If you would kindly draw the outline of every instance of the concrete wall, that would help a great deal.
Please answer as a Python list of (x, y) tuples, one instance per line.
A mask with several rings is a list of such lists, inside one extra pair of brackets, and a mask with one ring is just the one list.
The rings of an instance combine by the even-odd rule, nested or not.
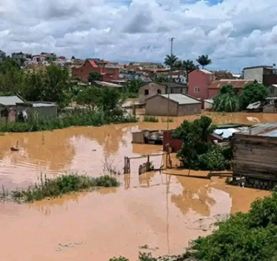
[(253, 80), (253, 81), (255, 80), (260, 83), (263, 83), (263, 73), (264, 69), (262, 67), (260, 68), (254, 68), (244, 69), (243, 74), (244, 79), (247, 80)]
[(202, 105), (201, 103), (197, 104), (189, 104), (179, 105), (178, 108), (178, 116), (186, 115), (190, 115), (199, 114), (201, 113), (201, 109)]
[(212, 99), (218, 95), (220, 91), (220, 89), (208, 89), (208, 99)]
[(214, 75), (212, 74), (207, 74), (199, 70), (192, 71), (194, 72), (189, 73), (188, 82), (188, 95), (193, 97), (195, 98), (199, 98), (202, 100), (207, 99), (209, 98), (208, 87), (214, 78)]
[(213, 103), (210, 102), (206, 100), (204, 100), (204, 109), (207, 110), (211, 110), (213, 106)]
[(186, 88), (180, 87), (171, 87), (169, 88), (170, 92), (170, 93), (175, 94), (186, 94)]
[(174, 152), (178, 152), (181, 149), (183, 144), (182, 140), (178, 139), (174, 139), (172, 136), (172, 130), (168, 130), (170, 131), (164, 131), (163, 134), (163, 151), (167, 151), (168, 149), (168, 145), (171, 149), (171, 152), (176, 153)]
[(52, 106), (50, 107), (36, 107), (32, 108), (32, 112), (33, 114), (38, 116), (39, 118), (44, 119), (56, 118), (57, 116), (57, 106)]
[[(162, 91), (161, 92), (161, 94), (166, 94), (166, 86), (157, 84), (155, 83), (150, 83), (143, 86), (139, 89), (139, 102), (141, 103), (145, 103), (146, 99), (150, 97), (155, 96), (157, 93), (158, 95), (158, 90)], [(145, 95), (145, 91), (148, 90), (148, 95)]]
[[(178, 104), (170, 100), (168, 104), (168, 99), (164, 98), (161, 96), (156, 96), (147, 100), (146, 101), (145, 115), (162, 116), (168, 116), (166, 115), (173, 116), (177, 116), (178, 114)], [(168, 109), (169, 107), (169, 111)]]
[(145, 115), (162, 116), (168, 116), (166, 115), (173, 116), (178, 116), (187, 115), (200, 114), (201, 112), (201, 108), (202, 104), (201, 103), (197, 104), (188, 104), (178, 105), (177, 103), (170, 100), (168, 103), (168, 99), (160, 96), (156, 96), (147, 100), (146, 101)]
[(18, 114), (24, 110), (26, 110), (28, 117), (33, 116), (43, 120), (52, 119), (57, 117), (57, 106), (53, 106), (37, 107), (33, 107), (21, 105), (17, 105), (17, 112)]
[(264, 75), (263, 78), (263, 84), (266, 86), (270, 86), (274, 84), (277, 84), (277, 74), (272, 74), (270, 75)]

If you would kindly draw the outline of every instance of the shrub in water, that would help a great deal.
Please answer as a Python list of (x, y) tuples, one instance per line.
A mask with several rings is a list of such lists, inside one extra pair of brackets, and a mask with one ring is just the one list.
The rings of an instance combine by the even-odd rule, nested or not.
[(72, 126), (100, 126), (106, 124), (113, 123), (117, 123), (136, 122), (136, 118), (129, 116), (125, 116), (121, 114), (115, 114), (105, 113), (102, 111), (88, 111), (84, 112), (74, 112), (70, 114), (66, 114), (56, 119), (41, 120), (33, 118), (30, 119), (26, 122), (19, 122), (3, 124), (0, 124), (0, 132), (29, 132), (49, 130), (58, 129), (64, 128)]
[(159, 119), (153, 116), (144, 116), (144, 122), (159, 122)]
[(222, 153), (221, 149), (217, 147), (214, 147), (206, 153), (199, 156), (199, 165), (202, 170), (224, 170), (226, 167), (226, 161)]
[(80, 191), (96, 187), (115, 187), (119, 185), (119, 182), (114, 177), (108, 176), (103, 176), (95, 178), (86, 176), (81, 176), (74, 174), (69, 175), (65, 175), (58, 177), (54, 179), (50, 179), (46, 177), (41, 179), (41, 183), (29, 188), (27, 190), (15, 191), (12, 192), (12, 196), (15, 200), (28, 202), (31, 201), (40, 200), (44, 198), (53, 197), (59, 196), (64, 194), (76, 191)]

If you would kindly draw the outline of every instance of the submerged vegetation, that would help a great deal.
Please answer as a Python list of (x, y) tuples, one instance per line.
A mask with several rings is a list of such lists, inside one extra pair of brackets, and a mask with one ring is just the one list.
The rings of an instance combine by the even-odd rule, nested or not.
[(146, 116), (148, 115), (144, 116), (143, 121), (146, 122), (159, 122), (159, 119), (157, 117), (151, 116)]
[[(231, 216), (228, 220), (220, 222), (217, 230), (210, 235), (205, 237), (201, 237), (192, 242), (191, 246), (186, 253), (179, 256), (163, 257), (156, 258), (149, 254), (139, 254), (138, 261), (223, 261), (227, 260), (230, 261), (273, 261), (277, 260), (277, 192), (273, 192), (271, 196), (256, 201), (252, 204), (251, 209), (247, 214), (239, 213)], [(128, 261), (128, 259), (122, 257), (110, 259), (110, 261)]]
[(63, 195), (72, 192), (77, 192), (94, 188), (99, 187), (116, 187), (120, 185), (116, 178), (107, 175), (94, 178), (88, 176), (73, 174), (63, 175), (53, 179), (41, 176), (39, 183), (24, 190), (20, 190), (12, 191), (10, 194), (6, 193), (5, 196), (6, 198), (10, 196), (14, 200), (20, 202), (30, 202), (44, 199), (45, 198), (51, 198)]
[(16, 122), (12, 123), (0, 124), (0, 132), (29, 132), (49, 130), (59, 129), (66, 128), (72, 126), (100, 126), (105, 124), (116, 123), (120, 123), (135, 122), (136, 118), (132, 116), (126, 115), (121, 114), (123, 113), (105, 113), (101, 111), (88, 110), (83, 112), (81, 111), (75, 111), (70, 113), (66, 113), (55, 119), (43, 120), (36, 118), (31, 118), (26, 122)]

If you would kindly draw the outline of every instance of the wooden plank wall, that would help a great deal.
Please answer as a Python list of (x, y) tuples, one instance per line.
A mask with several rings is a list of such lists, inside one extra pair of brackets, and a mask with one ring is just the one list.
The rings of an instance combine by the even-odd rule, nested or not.
[(252, 178), (271, 180), (277, 181), (277, 138), (271, 137), (255, 136), (251, 135), (235, 134), (232, 142), (234, 157), (233, 163), (233, 167), (234, 175), (237, 176), (254, 177)]

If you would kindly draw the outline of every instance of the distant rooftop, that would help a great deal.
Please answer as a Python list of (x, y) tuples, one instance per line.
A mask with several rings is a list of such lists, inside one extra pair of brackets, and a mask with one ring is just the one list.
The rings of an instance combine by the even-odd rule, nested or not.
[(57, 104), (53, 102), (31, 102), (31, 103), (34, 108), (39, 107), (53, 107), (57, 106)]
[(123, 87), (122, 85), (109, 82), (101, 81), (94, 81), (96, 84), (104, 87), (118, 88), (122, 88)]
[(169, 98), (171, 100), (181, 105), (186, 104), (197, 104), (202, 103), (196, 99), (190, 97), (186, 95), (180, 94), (164, 94), (162, 95), (161, 96), (167, 99)]
[(209, 89), (221, 89), (224, 85), (228, 85), (228, 84), (232, 85), (235, 89), (241, 89), (246, 85), (254, 82), (250, 80), (234, 79), (220, 79), (222, 80), (217, 80), (212, 82), (209, 86)]
[(22, 101), (19, 97), (15, 96), (0, 96), (0, 105), (7, 106), (16, 106), (17, 103), (23, 103), (23, 99)]
[(205, 69), (200, 69), (198, 70), (206, 74), (213, 74), (213, 73)]
[(243, 68), (243, 70), (248, 69), (262, 68), (273, 69), (273, 68), (272, 64), (271, 66), (265, 65), (260, 65), (258, 66), (252, 66)]

